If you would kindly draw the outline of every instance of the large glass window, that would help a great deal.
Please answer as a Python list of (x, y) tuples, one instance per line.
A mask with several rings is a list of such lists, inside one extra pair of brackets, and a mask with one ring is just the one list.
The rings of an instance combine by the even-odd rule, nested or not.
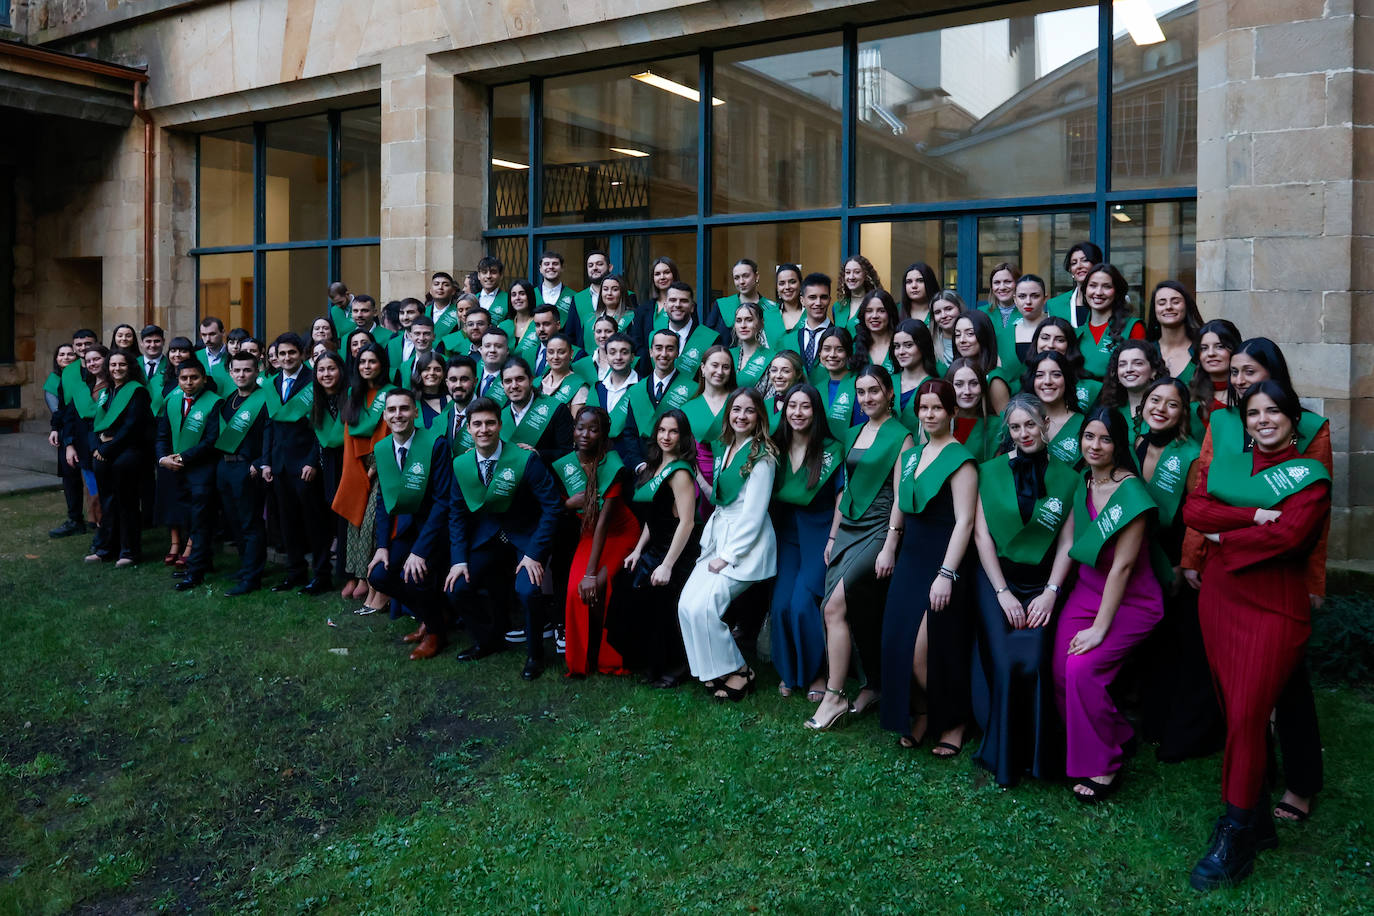
[(654, 295), (655, 289), (652, 280), (654, 262), (661, 257), (667, 257), (677, 269), (679, 280), (691, 286), (697, 292), (698, 280), (696, 237), (694, 233), (682, 233), (626, 234), (622, 241), (621, 263), (615, 266), (625, 277), (630, 290), (636, 291), (638, 301), (642, 302)]
[(1196, 289), (1196, 201), (1169, 201), (1171, 202), (1123, 204), (1112, 206), (1111, 261), (1120, 268), (1130, 285), (1133, 299), (1143, 310), (1149, 294), (1157, 283), (1164, 279), (1176, 279), (1190, 289)]
[(1000, 263), (1010, 263), (1017, 266), (1021, 272), (1038, 275), (1047, 282), (1049, 295), (1054, 296), (1070, 288), (1073, 279), (1062, 267), (1068, 248), (1079, 242), (1090, 238), (1090, 216), (1085, 210), (1075, 212), (988, 217), (978, 219), (978, 258), (977, 293), (979, 303), (990, 301), (990, 283), (992, 270)]
[(250, 125), (199, 137), (198, 200), (198, 243), (190, 253), (198, 258), (198, 313), (222, 318), (231, 327), (246, 327), (265, 337), (287, 330), (306, 331), (310, 320), (327, 308), (327, 284), (342, 279), (354, 293), (376, 293), (379, 285), (380, 177), (380, 116), (376, 107)]
[(662, 218), (693, 215), (697, 210), (698, 102), (698, 61), (693, 57), (656, 61), (651, 65), (614, 68), (547, 80), (543, 88), (543, 221), (550, 224)]
[(866, 222), (861, 225), (859, 251), (870, 260), (886, 289), (899, 299), (907, 268), (915, 263), (927, 263), (934, 270), (943, 288), (953, 288), (957, 285), (958, 221), (945, 219), (931, 219), (888, 222)]
[(492, 226), (517, 226), (529, 223), (528, 177), (529, 163), (530, 88), (527, 82), (493, 88), (491, 100), (491, 179), (489, 193)]
[(858, 31), (858, 144), (856, 168), (857, 200), (863, 204), (1015, 197), (1093, 190), (1095, 178), (1091, 148), (1080, 162), (1080, 143), (1072, 128), (1076, 114), (1095, 112), (1097, 101), (1098, 8), (1074, 2), (1069, 9), (1049, 9), (1011, 17), (968, 21), (988, 14), (982, 10)]
[[(838, 220), (814, 220), (719, 227), (711, 231), (711, 247), (716, 254), (710, 279), (709, 300), (735, 294), (732, 273), (734, 263), (743, 258), (754, 260), (759, 264), (759, 289), (765, 297), (776, 298), (774, 279), (776, 269), (780, 264), (795, 263), (801, 268), (803, 275), (817, 271), (834, 277), (839, 266), (841, 254), (840, 224)], [(700, 296), (703, 302), (709, 301), (707, 296)]]
[(1153, 24), (1139, 12), (1146, 0), (1120, 5), (1115, 22), (1116, 35), (1113, 45), (1112, 136), (1112, 185), (1114, 189), (1163, 187), (1196, 182), (1197, 157), (1197, 3), (1193, 0), (1147, 0), (1154, 18)]
[(843, 55), (841, 35), (833, 34), (721, 52), (715, 56), (713, 96), (721, 101), (713, 104), (714, 156), (713, 210), (719, 214), (834, 207), (841, 202)]

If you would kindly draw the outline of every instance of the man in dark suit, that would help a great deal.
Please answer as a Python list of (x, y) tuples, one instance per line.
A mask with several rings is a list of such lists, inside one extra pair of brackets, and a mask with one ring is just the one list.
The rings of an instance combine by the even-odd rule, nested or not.
[(508, 401), (502, 411), (502, 437), (503, 441), (534, 450), (547, 467), (573, 450), (573, 420), (568, 408), (551, 397), (535, 394), (531, 369), (522, 357), (509, 357), (501, 371), (501, 382)]
[[(666, 292), (665, 310), (668, 318), (666, 328), (674, 333), (678, 339), (677, 369), (689, 378), (693, 376), (709, 348), (722, 343), (720, 334), (698, 321), (692, 288), (684, 282), (673, 282)], [(648, 301), (638, 309), (632, 327), (640, 335), (641, 375), (648, 374), (651, 362), (651, 340), (658, 331), (654, 328), (655, 306), (654, 301)]]
[(654, 424), (662, 413), (671, 408), (680, 408), (695, 395), (697, 386), (690, 374), (679, 369), (679, 336), (670, 328), (662, 328), (652, 333), (649, 358), (652, 369), (639, 381), (632, 385), (625, 396), (628, 401), (628, 417), (625, 428), (636, 430), (642, 440), (652, 436)]
[[(524, 614), (528, 658), (521, 676), (529, 681), (543, 674), (543, 623), (535, 620), (536, 599), (543, 584), (561, 503), (550, 473), (534, 452), (501, 442), (501, 409), (488, 398), (477, 398), (467, 409), (467, 425), (475, 446), (453, 462), (454, 489), (450, 503), (449, 536), (452, 562), (444, 588), (471, 630), (475, 643), (458, 655), (460, 661), (476, 660), (501, 650), (508, 617), (504, 602), (512, 586)], [(485, 589), (489, 600), (483, 602), (476, 593)]]
[(387, 391), (383, 417), (393, 434), (374, 448), (379, 486), (376, 509), (376, 551), (367, 569), (370, 585), (418, 613), (422, 626), (404, 640), (419, 643), (409, 656), (413, 660), (432, 658), (442, 648), (446, 627), (446, 605), (438, 587), (438, 575), (450, 558), (447, 540), (452, 468), (448, 445), (441, 429), (416, 429), (418, 410), (413, 392), (399, 388)]
[[(269, 420), (265, 434), (264, 450), (268, 462), (262, 469), (263, 480), (272, 486), (278, 506), (288, 560), (287, 577), (271, 590), (281, 593), (303, 585), (300, 593), (315, 596), (332, 590), (328, 553), (334, 525), (324, 523), (326, 507), (320, 477), (319, 445), (309, 416), (313, 398), (313, 371), (303, 364), (305, 343), (294, 331), (281, 334), (274, 342), (280, 371), (265, 384)], [(305, 557), (307, 549), (311, 555), (312, 575), (307, 583)]]
[(236, 540), (240, 558), (235, 584), (226, 593), (227, 598), (242, 596), (260, 588), (265, 563), (266, 537), (264, 517), (265, 492), (262, 482), (262, 469), (268, 459), (264, 450), (265, 430), (267, 424), (266, 391), (257, 385), (259, 359), (248, 349), (242, 349), (229, 360), (229, 374), (237, 389), (226, 396), (219, 409), (219, 434), (215, 446), (222, 455), (217, 471), (217, 485), (227, 527)]
[(218, 409), (221, 399), (216, 393), (207, 389), (207, 373), (199, 361), (187, 359), (177, 369), (179, 389), (166, 398), (166, 409), (157, 420), (156, 453), (159, 466), (174, 472), (177, 477), (177, 496), (189, 506), (189, 534), (192, 545), (184, 577), (175, 585), (176, 591), (189, 591), (200, 585), (210, 564), (215, 520), (215, 477), (219, 453), (215, 447), (219, 432)]
[(629, 335), (618, 333), (607, 339), (606, 349), (609, 372), (596, 383), (586, 403), (606, 409), (610, 418), (611, 444), (627, 468), (636, 473), (645, 460), (644, 451), (637, 428), (630, 420), (628, 392), (640, 379), (634, 368), (634, 342)]

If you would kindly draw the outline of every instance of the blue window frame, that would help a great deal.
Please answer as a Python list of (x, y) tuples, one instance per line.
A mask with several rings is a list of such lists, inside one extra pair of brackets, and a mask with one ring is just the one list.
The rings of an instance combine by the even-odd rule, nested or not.
[[(694, 216), (548, 224), (543, 223), (543, 77), (520, 82), (529, 86), (528, 165), (520, 193), (510, 193), (519, 178), (507, 171), (501, 179), (492, 171), (490, 227), (483, 235), (489, 248), (524, 255), (526, 276), (536, 276), (539, 254), (548, 244), (567, 237), (608, 238), (610, 259), (623, 267), (624, 236), (658, 232), (696, 233), (696, 287), (705, 298), (717, 259), (727, 259), (751, 252), (712, 252), (711, 228), (818, 220), (838, 220), (843, 254), (858, 253), (861, 229), (867, 224), (934, 218), (956, 221), (958, 246), (952, 259), (956, 291), (969, 303), (977, 301), (980, 293), (979, 220), (995, 216), (1041, 216), (1068, 214), (1078, 226), (1086, 216), (1089, 237), (1110, 254), (1113, 228), (1123, 212), (1157, 203), (1176, 203), (1185, 215), (1195, 214), (1196, 185), (1146, 188), (1113, 188), (1113, 91), (1124, 87), (1114, 67), (1121, 36), (1115, 36), (1112, 0), (1097, 2), (1096, 95), (1086, 141), (1094, 146), (1080, 151), (1081, 172), (1093, 171), (1093, 189), (1074, 193), (861, 205), (856, 193), (858, 130), (860, 25), (842, 28), (843, 94), (840, 101), (842, 130), (839, 206), (825, 208), (741, 213), (713, 213), (712, 188), (714, 50), (700, 52), (697, 88), (697, 207)], [(510, 202), (523, 199), (525, 218), (496, 212), (498, 199)], [(1194, 15), (1195, 3), (1176, 6), (1173, 16)], [(1184, 232), (1184, 260), (1192, 254), (1191, 238)], [(515, 277), (520, 268), (510, 263), (506, 276)], [(904, 19), (915, 26), (924, 17)], [(1187, 111), (1195, 119), (1196, 103)], [(995, 4), (987, 7), (995, 19)]]
[[(312, 314), (326, 311), (325, 285), (341, 276), (340, 264), (349, 258), (350, 251), (381, 244), (379, 234), (344, 235), (346, 221), (371, 228), (379, 224), (379, 213), (359, 214), (357, 206), (345, 211), (343, 183), (351, 169), (345, 167), (344, 139), (345, 119), (360, 112), (380, 112), (374, 107), (363, 109), (331, 110), (323, 115), (328, 134), (321, 150), (327, 163), (323, 184), (324, 201), (312, 200), (308, 188), (303, 199), (275, 204), (277, 208), (295, 207), (323, 213), (314, 223), (317, 237), (297, 238), (270, 215), (274, 205), (269, 204), (269, 127), (282, 122), (256, 122), (235, 132), (241, 142), (251, 142), (251, 237), (225, 244), (203, 244), (205, 223), (203, 172), (204, 136), (197, 145), (197, 244), (188, 253), (196, 258), (197, 290), (201, 289), (203, 264), (227, 262), (226, 255), (251, 257), (251, 286), (242, 291), (251, 297), (252, 330), (258, 335), (286, 330), (309, 331), (307, 327), (268, 326), (268, 310), (285, 313), (291, 302), (280, 309), (269, 301), (269, 276), (308, 274), (304, 282), (312, 284)], [(206, 314), (205, 305), (198, 294), (197, 321)], [(362, 196), (368, 203), (380, 193), (374, 189)], [(290, 263), (285, 273), (278, 267)], [(373, 154), (380, 158), (380, 145)]]

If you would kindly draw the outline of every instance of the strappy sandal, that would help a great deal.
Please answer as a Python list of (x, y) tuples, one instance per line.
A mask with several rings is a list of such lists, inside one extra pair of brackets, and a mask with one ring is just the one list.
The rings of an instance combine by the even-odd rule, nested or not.
[(903, 734), (898, 737), (897, 744), (900, 749), (907, 750), (914, 750), (921, 746), (923, 739), (917, 739), (914, 735), (908, 734)]
[(1311, 814), (1310, 810), (1304, 811), (1296, 806), (1286, 802), (1281, 801), (1274, 805), (1273, 812), (1274, 819), (1295, 823), (1301, 823), (1307, 821)]
[[(1074, 784), (1073, 796), (1079, 801), (1086, 804), (1094, 804), (1106, 800), (1116, 793), (1122, 781), (1122, 775), (1118, 772), (1110, 783), (1103, 783), (1090, 778), (1079, 779)], [(1080, 788), (1086, 788), (1088, 792), (1075, 791)]]
[(830, 721), (823, 724), (813, 715), (803, 723), (806, 728), (819, 731), (830, 730), (838, 727), (851, 713), (852, 709), (843, 690), (838, 690), (826, 687), (825, 692), (831, 695), (838, 696), (842, 702), (842, 706), (840, 710)]
[[(719, 701), (739, 702), (746, 696), (754, 692), (756, 675), (753, 669), (747, 667), (742, 670), (737, 671), (717, 680), (717, 685), (713, 695)], [(730, 677), (741, 676), (745, 678), (745, 684), (739, 688), (734, 688), (727, 685)]]
[(941, 741), (932, 746), (931, 755), (939, 759), (952, 759), (958, 756), (962, 750), (962, 744), (956, 745), (950, 742)]

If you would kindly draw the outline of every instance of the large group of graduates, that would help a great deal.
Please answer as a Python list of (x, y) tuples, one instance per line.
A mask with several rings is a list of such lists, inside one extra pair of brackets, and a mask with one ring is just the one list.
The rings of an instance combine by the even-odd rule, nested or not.
[[(637, 294), (599, 250), (586, 257), (586, 289), (565, 285), (563, 257), (546, 251), (537, 281), (506, 280), (500, 260), (486, 256), (463, 278), (435, 272), (426, 296), (379, 305), (335, 282), (311, 327), (264, 342), (207, 316), (194, 340), (120, 324), (106, 347), (87, 329), (57, 349), (46, 388), (69, 516), (53, 537), (95, 531), (87, 563), (139, 564), (145, 528), (165, 528), (176, 590), (203, 588), (221, 539), (238, 552), (225, 597), (263, 588), (269, 548), (280, 551), (286, 570), (273, 592), (340, 593), (360, 612), (414, 618), (410, 659), (434, 658), (460, 628), (468, 637), (457, 659), (472, 662), (515, 644), (526, 650), (525, 679), (543, 674), (551, 642), (569, 676), (637, 674), (655, 689), (697, 680), (718, 701), (741, 701), (757, 688), (749, 654), (772, 662), (781, 695), (807, 698), (806, 728), (825, 731), (872, 712), (901, 748), (954, 759), (968, 740), (998, 784), (1066, 777), (1077, 800), (1100, 804), (1116, 792), (1140, 736), (1167, 762), (1223, 751), (1223, 813), (1190, 880), (1200, 890), (1235, 884), (1252, 871), (1257, 853), (1277, 846), (1275, 819), (1305, 820), (1321, 784), (1320, 742), (1304, 655), (1312, 612), (1323, 598), (1333, 458), (1325, 419), (1301, 407), (1280, 348), (1221, 319), (1204, 321), (1188, 289), (1167, 279), (1133, 305), (1125, 277), (1088, 241), (1064, 258), (1068, 291), (1049, 299), (1046, 280), (1004, 262), (987, 277), (990, 302), (968, 306), (924, 262), (910, 265), (889, 293), (866, 257), (848, 257), (835, 278), (785, 263), (770, 270), (774, 298), (764, 297), (758, 264), (743, 258), (731, 268), (736, 294), (701, 303), (668, 257), (653, 263), (650, 290)], [(1280, 745), (1287, 793), (1270, 805), (1269, 742)]]

